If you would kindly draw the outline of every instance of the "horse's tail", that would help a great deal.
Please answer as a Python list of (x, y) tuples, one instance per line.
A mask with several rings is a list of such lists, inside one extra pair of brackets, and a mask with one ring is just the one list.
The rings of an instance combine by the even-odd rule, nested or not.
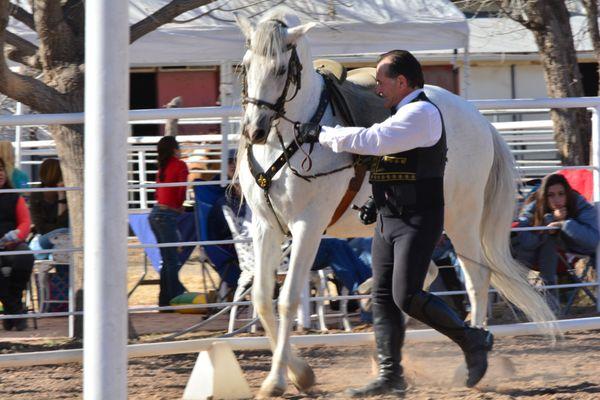
[(493, 139), (494, 155), (492, 168), (485, 188), (485, 199), (481, 229), (481, 242), (485, 261), (491, 270), (491, 283), (506, 299), (521, 309), (529, 319), (542, 324), (542, 330), (549, 334), (554, 338), (558, 332), (555, 324), (549, 321), (555, 320), (555, 316), (540, 293), (527, 281), (528, 270), (513, 258), (510, 251), (510, 230), (514, 210), (517, 176), (516, 169), (513, 157), (508, 147), (496, 129), (490, 124)]

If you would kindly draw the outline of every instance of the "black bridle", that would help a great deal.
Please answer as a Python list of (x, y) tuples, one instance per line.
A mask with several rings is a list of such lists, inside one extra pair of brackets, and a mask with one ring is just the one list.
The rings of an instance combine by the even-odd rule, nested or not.
[[(245, 66), (242, 71), (243, 84), (242, 91), (242, 104), (245, 108), (248, 103), (253, 104), (258, 107), (269, 109), (275, 112), (275, 118), (273, 119), (283, 118), (293, 123), (295, 121), (291, 121), (285, 117), (285, 103), (293, 100), (298, 93), (301, 87), (301, 81), (302, 65), (300, 62), (295, 45), (288, 45), (285, 51), (292, 51), (288, 62), (287, 77), (284, 87), (281, 94), (274, 104), (263, 100), (247, 96), (247, 80)], [(291, 84), (294, 84), (295, 90), (293, 96), (289, 99), (287, 99), (288, 91)], [(282, 27), (287, 28), (286, 24), (278, 20), (273, 20), (276, 22)], [(251, 50), (251, 45), (248, 41), (247, 46)]]

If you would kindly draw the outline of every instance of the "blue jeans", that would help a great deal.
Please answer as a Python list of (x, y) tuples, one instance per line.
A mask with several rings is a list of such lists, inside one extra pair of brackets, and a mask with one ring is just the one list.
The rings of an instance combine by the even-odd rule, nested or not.
[(363, 262), (354, 252), (347, 241), (339, 239), (322, 239), (316, 256), (314, 265), (317, 269), (329, 266), (333, 269), (335, 275), (351, 293), (355, 292), (358, 286), (372, 275), (370, 267)]
[[(179, 262), (178, 257), (178, 251), (177, 247), (161, 247), (160, 251), (162, 259), (162, 264), (160, 272), (160, 281), (159, 306), (166, 306), (170, 305), (170, 300), (186, 291), (178, 276), (180, 270), (182, 266)], [(177, 228), (177, 220), (179, 213), (172, 210), (161, 208), (155, 206), (152, 210), (149, 217), (149, 223), (158, 243), (179, 242), (181, 236)]]

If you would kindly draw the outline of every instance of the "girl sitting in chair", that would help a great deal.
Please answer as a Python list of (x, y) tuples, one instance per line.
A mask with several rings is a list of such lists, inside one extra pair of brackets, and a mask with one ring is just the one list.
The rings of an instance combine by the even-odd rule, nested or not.
[[(559, 174), (550, 174), (543, 179), (539, 188), (535, 193), (531, 194), (519, 217), (518, 227), (543, 226), (555, 228), (554, 230), (528, 231), (518, 232), (513, 241), (513, 250), (517, 259), (531, 267), (538, 266), (544, 285), (554, 285), (557, 281), (557, 268), (559, 260), (559, 252), (569, 252), (588, 255), (593, 254), (599, 241), (598, 222), (595, 208), (581, 195), (572, 188), (564, 176)], [(556, 301), (556, 291), (554, 291), (553, 301)]]

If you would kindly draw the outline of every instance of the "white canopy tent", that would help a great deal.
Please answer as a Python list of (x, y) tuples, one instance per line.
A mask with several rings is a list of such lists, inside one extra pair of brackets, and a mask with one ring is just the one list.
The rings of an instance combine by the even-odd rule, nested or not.
[[(433, 50), (467, 48), (469, 37), (469, 26), (463, 13), (448, 0), (219, 0), (206, 6), (195, 9), (176, 18), (176, 22), (167, 24), (137, 40), (130, 48), (130, 66), (135, 67), (217, 65), (225, 61), (238, 62), (243, 54), (245, 41), (234, 21), (233, 11), (257, 21), (267, 11), (276, 6), (283, 8), (299, 16), (302, 22), (317, 22), (318, 26), (309, 32), (313, 55), (317, 57), (342, 55), (377, 54), (396, 48), (411, 50)], [(168, 4), (172, 0), (129, 0), (129, 22), (133, 24), (142, 20)], [(37, 35), (23, 24), (11, 18), (8, 30), (29, 41), (38, 44)], [(29, 9), (28, 4), (23, 3), (22, 7)]]
[[(412, 50), (430, 50), (468, 48), (469, 27), (464, 16), (449, 0), (355, 0), (333, 1), (286, 0), (279, 6), (299, 16), (303, 23), (313, 21), (319, 24), (308, 33), (315, 57), (372, 53), (380, 53), (397, 48)], [(178, 21), (187, 21), (213, 10), (209, 14), (188, 22), (167, 24), (136, 41), (130, 49), (132, 66), (191, 65), (214, 65), (226, 61), (239, 62), (244, 50), (244, 38), (235, 23), (232, 12), (218, 9), (233, 10), (256, 21), (268, 10), (282, 1), (256, 1), (254, 5), (247, 7), (248, 1), (236, 0), (224, 0), (200, 8), (178, 17)], [(130, 22), (137, 22), (166, 4), (169, 0), (130, 0)]]

